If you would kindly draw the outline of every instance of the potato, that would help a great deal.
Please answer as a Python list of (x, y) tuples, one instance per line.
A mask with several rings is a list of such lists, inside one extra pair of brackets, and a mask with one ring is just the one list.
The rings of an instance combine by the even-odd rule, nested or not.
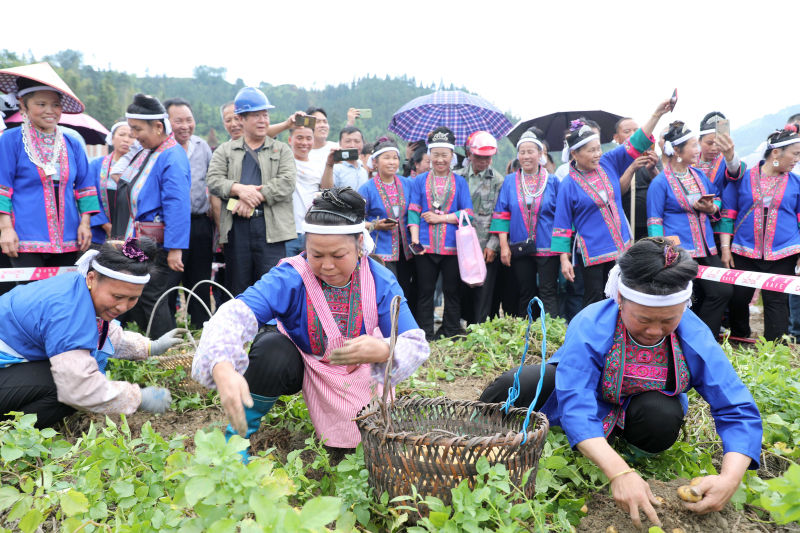
[(616, 527), (612, 525), (606, 528), (605, 533), (618, 533), (618, 531)]
[(693, 503), (699, 502), (702, 498), (702, 495), (698, 492), (690, 485), (685, 485), (677, 488), (677, 494), (683, 501)]
[(672, 533), (686, 533), (684, 529), (682, 528), (673, 528), (671, 532)]
[(580, 509), (581, 513), (586, 514), (588, 514), (588, 506), (584, 504)]
[(690, 486), (695, 486), (702, 482), (703, 477), (701, 476), (697, 476), (699, 477), (694, 477), (690, 482)]
[(663, 497), (657, 496), (655, 498), (658, 502), (660, 505), (664, 505), (666, 502), (666, 501)]

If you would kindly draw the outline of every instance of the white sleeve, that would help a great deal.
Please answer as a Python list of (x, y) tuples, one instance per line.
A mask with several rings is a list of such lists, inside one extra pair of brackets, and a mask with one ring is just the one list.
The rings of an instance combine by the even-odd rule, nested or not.
[(50, 358), (51, 371), (56, 387), (59, 402), (81, 409), (102, 414), (130, 414), (136, 411), (141, 402), (141, 391), (138, 385), (125, 382), (108, 380), (100, 371), (96, 359), (86, 350), (72, 350), (57, 355)]

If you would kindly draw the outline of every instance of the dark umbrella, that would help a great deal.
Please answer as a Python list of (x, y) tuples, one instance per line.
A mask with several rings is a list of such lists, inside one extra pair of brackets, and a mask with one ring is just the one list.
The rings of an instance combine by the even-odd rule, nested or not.
[[(87, 145), (102, 145), (106, 144), (106, 136), (109, 132), (101, 123), (86, 113), (81, 113), (77, 114), (62, 114), (59, 124), (71, 128), (81, 135)], [(16, 113), (4, 120), (8, 127), (19, 126), (22, 122), (22, 114)]]
[(543, 116), (518, 122), (507, 136), (510, 141), (515, 145), (523, 133), (531, 127), (535, 126), (542, 130), (544, 139), (547, 143), (552, 153), (562, 150), (564, 139), (564, 133), (569, 127), (570, 122), (580, 117), (592, 120), (598, 123), (601, 129), (601, 145), (612, 141), (615, 124), (623, 116), (600, 110), (587, 110), (585, 111), (565, 111), (553, 113)]

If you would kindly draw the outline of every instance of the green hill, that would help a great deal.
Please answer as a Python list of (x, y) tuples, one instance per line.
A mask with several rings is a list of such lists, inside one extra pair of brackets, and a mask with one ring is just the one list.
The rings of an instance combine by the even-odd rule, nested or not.
[[(50, 63), (85, 104), (88, 113), (108, 127), (119, 119), (135, 93), (142, 92), (164, 99), (174, 97), (183, 97), (191, 103), (197, 124), (196, 134), (208, 139), (212, 129), (217, 140), (221, 142), (227, 138), (219, 114), (219, 106), (231, 100), (244, 83), (241, 79), (232, 84), (225, 79), (226, 69), (203, 66), (195, 67), (193, 78), (179, 78), (163, 76), (142, 77), (111, 70), (100, 70), (84, 64), (81, 52), (67, 50), (40, 59), (2, 49), (0, 53), (0, 69), (44, 60)], [(413, 98), (433, 92), (437, 87), (419, 85), (414, 78), (384, 78), (370, 77), (354, 80), (349, 84), (330, 85), (322, 89), (308, 89), (290, 85), (275, 86), (261, 82), (260, 87), (276, 107), (271, 113), (272, 122), (284, 121), (292, 112), (313, 106), (324, 108), (328, 114), (331, 127), (330, 139), (337, 140), (339, 129), (345, 125), (347, 109), (351, 107), (373, 109), (373, 118), (359, 121), (357, 125), (363, 131), (367, 143), (389, 133), (387, 127), (394, 112)], [(502, 141), (495, 166), (496, 170), (502, 170), (515, 153), (509, 141)], [(509, 116), (513, 123), (517, 119)], [(451, 86), (444, 89), (458, 89)]]
[(766, 140), (767, 136), (775, 130), (784, 126), (789, 117), (800, 112), (800, 104), (781, 109), (776, 113), (766, 115), (739, 128), (733, 131), (732, 135), (736, 143), (737, 151), (740, 155), (746, 155), (750, 153), (760, 144)]

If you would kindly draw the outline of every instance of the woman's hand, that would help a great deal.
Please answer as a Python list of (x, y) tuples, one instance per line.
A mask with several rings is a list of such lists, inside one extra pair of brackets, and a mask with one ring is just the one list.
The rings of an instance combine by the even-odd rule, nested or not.
[(91, 226), (87, 223), (82, 223), (78, 225), (77, 234), (77, 239), (79, 247), (81, 252), (84, 252), (89, 249), (92, 241), (92, 237)]
[(735, 267), (730, 248), (729, 244), (728, 246), (721, 246), (721, 250), (720, 259), (722, 263), (726, 268), (731, 269)]
[(622, 475), (613, 480), (611, 484), (611, 488), (613, 496), (617, 504), (630, 515), (632, 521), (637, 528), (642, 528), (640, 513), (641, 509), (653, 525), (660, 526), (661, 523), (655, 510), (654, 506), (659, 506), (660, 504), (653, 494), (648, 484), (635, 471)]
[(182, 249), (172, 249), (168, 252), (167, 259), (167, 263), (170, 269), (177, 272), (184, 272), (184, 265), (182, 261)]
[(575, 278), (574, 269), (569, 258), (569, 254), (565, 253), (561, 253), (560, 256), (561, 272), (565, 279), (570, 282), (574, 282)]
[(697, 211), (709, 214), (712, 214), (716, 212), (718, 208), (716, 204), (714, 203), (712, 198), (702, 198), (702, 197), (693, 203), (693, 208)]
[(225, 361), (216, 364), (211, 372), (218, 391), (222, 406), (231, 425), (241, 436), (245, 436), (247, 429), (247, 423), (243, 407), (253, 407), (253, 402), (247, 382), (243, 376), (238, 373), (230, 362)]
[(421, 217), (430, 225), (447, 223), (448, 214), (438, 214), (431, 211), (427, 211), (422, 213)]
[(483, 249), (483, 255), (485, 263), (490, 263), (494, 261), (497, 255), (495, 251), (488, 247)]
[(715, 511), (720, 511), (727, 503), (736, 491), (744, 475), (752, 461), (750, 457), (737, 452), (728, 452), (724, 454), (719, 475), (704, 476), (693, 488), (704, 497), (698, 503), (688, 503), (684, 504), (687, 509), (699, 514), (704, 514)]
[(384, 231), (394, 229), (398, 224), (388, 219), (379, 219), (373, 222), (373, 230)]
[(732, 139), (729, 135), (722, 133), (715, 135), (714, 143), (718, 146), (726, 161), (732, 161), (735, 155), (735, 145)]
[(0, 247), (5, 255), (12, 258), (18, 257), (19, 243), (18, 236), (13, 226), (9, 225), (0, 229)]
[(672, 111), (672, 104), (671, 98), (665, 100), (660, 103), (653, 113), (656, 117), (660, 118), (667, 113)]
[(352, 365), (368, 363), (381, 363), (387, 361), (389, 354), (389, 346), (384, 340), (368, 335), (363, 335), (346, 341), (343, 346), (332, 351), (329, 360), (331, 364), (338, 365)]
[(501, 242), (500, 258), (503, 265), (510, 267), (512, 254), (509, 245)]
[(112, 224), (110, 223), (106, 223), (101, 225), (102, 230), (106, 233), (107, 238), (111, 238)]

